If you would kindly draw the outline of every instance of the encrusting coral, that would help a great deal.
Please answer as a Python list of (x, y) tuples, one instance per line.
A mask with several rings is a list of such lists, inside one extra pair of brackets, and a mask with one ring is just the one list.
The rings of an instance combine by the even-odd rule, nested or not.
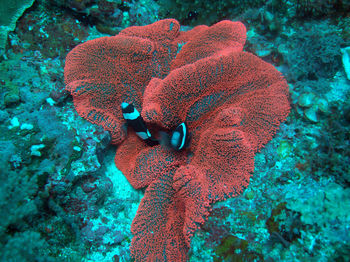
[(0, 30), (1, 28), (0, 37), (0, 54), (1, 56), (4, 52), (6, 43), (8, 35), (8, 33), (14, 30), (15, 30), (17, 20), (21, 17), (25, 10), (31, 6), (34, 2), (34, 0), (20, 0), (12, 1), (0, 0)]

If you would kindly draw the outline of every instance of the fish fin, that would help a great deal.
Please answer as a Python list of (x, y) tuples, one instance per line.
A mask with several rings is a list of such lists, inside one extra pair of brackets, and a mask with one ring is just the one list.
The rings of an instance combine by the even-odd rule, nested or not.
[(153, 137), (151, 137), (145, 140), (145, 142), (150, 146), (154, 146), (159, 144), (159, 141)]
[(127, 136), (128, 131), (127, 133), (128, 127), (128, 123), (127, 122), (123, 124), (121, 128), (125, 133)]
[(187, 139), (186, 137), (186, 141), (184, 147), (185, 148), (191, 147), (190, 146), (192, 141), (192, 133), (189, 133)]
[(159, 137), (158, 142), (159, 140), (159, 144), (167, 148), (171, 148), (171, 146), (170, 142), (171, 138), (170, 138), (169, 134), (163, 131), (159, 131), (158, 133)]

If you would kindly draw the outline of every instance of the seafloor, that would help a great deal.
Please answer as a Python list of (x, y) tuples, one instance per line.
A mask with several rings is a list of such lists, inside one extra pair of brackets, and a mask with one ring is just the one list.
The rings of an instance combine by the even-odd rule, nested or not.
[(272, 64), (284, 75), (289, 85), (291, 112), (274, 137), (255, 157), (255, 170), (248, 186), (241, 195), (215, 204), (208, 219), (193, 236), (188, 261), (350, 261), (350, 132), (350, 1), (251, 1), (107, 0), (25, 0), (13, 1), (0, 1), (1, 54), (0, 63), (0, 261), (133, 261), (130, 251), (132, 236), (130, 228), (144, 191), (134, 189), (114, 164), (115, 145), (111, 145), (110, 134), (99, 126), (91, 124), (79, 116), (74, 107), (71, 95), (65, 90), (64, 75), (65, 59), (69, 51), (79, 44), (98, 37), (114, 35), (131, 25), (143, 26), (164, 18), (175, 18), (188, 30), (199, 24), (211, 25), (224, 19), (243, 22), (247, 29), (247, 42), (244, 49)]

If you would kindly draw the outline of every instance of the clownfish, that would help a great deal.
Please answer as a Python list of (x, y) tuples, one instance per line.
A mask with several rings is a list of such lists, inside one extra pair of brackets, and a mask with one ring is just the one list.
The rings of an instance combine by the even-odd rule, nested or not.
[(144, 121), (140, 114), (134, 106), (125, 102), (122, 102), (121, 105), (122, 113), (124, 118), (127, 122), (128, 126), (131, 126), (134, 130), (139, 138), (140, 138), (148, 144), (148, 145), (153, 146), (159, 144), (158, 140), (154, 138), (148, 129), (145, 122)]
[(187, 124), (184, 122), (183, 122), (172, 132), (170, 140), (170, 145), (174, 150), (179, 151), (186, 148), (190, 145), (191, 138), (191, 134), (189, 133)]
[(159, 144), (163, 145), (173, 150), (178, 151), (185, 149), (190, 146), (191, 139), (191, 135), (185, 122), (182, 123), (174, 129), (170, 135), (164, 132), (160, 131), (160, 139), (156, 139), (150, 132), (147, 127), (142, 117), (135, 107), (131, 104), (124, 102), (123, 101), (121, 105), (122, 113), (124, 118), (127, 122), (128, 126), (131, 126), (139, 137), (149, 145), (152, 146)]
[(170, 137), (167, 133), (163, 132), (159, 132), (161, 133), (161, 139), (160, 144), (164, 145), (176, 151), (180, 151), (189, 147), (190, 145), (191, 139), (191, 135), (185, 122), (183, 122), (175, 128), (175, 130), (171, 133)]

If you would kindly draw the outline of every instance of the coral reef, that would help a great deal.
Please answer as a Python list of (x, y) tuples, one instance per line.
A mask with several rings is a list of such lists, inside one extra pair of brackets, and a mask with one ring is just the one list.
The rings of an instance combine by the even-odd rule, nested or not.
[(11, 1), (1, 0), (0, 3), (0, 55), (2, 56), (5, 50), (6, 43), (7, 41), (8, 33), (14, 30), (15, 30), (17, 20), (18, 20), (26, 9), (32, 6), (34, 0), (25, 0)]
[[(332, 78), (341, 64), (341, 53), (339, 47), (342, 43), (342, 39), (339, 35), (336, 28), (325, 21), (326, 22), (314, 23), (305, 23), (304, 26), (294, 33), (288, 40), (288, 45), (294, 50), (293, 54), (289, 53), (285, 53), (284, 56), (289, 67), (289, 78), (294, 81), (298, 81), (307, 79), (310, 80), (316, 80), (322, 78)], [(308, 50), (307, 54), (302, 50)]]
[(269, 22), (270, 24), (263, 25), (268, 28), (274, 30), (281, 25), (276, 21), (288, 18), (293, 18), (297, 17), (303, 19), (345, 16), (350, 10), (350, 3), (346, 1), (318, 0), (302, 0), (280, 1), (273, 0), (267, 1), (256, 0), (240, 1), (201, 1), (159, 0), (160, 9), (159, 11), (161, 18), (170, 17), (178, 19), (181, 23), (193, 25), (203, 24), (210, 25), (224, 19), (242, 18), (249, 21), (257, 20), (261, 22)]
[(168, 0), (162, 0), (158, 1), (161, 8), (160, 10), (160, 14), (163, 18), (166, 17), (173, 17), (179, 20), (183, 24), (187, 24), (196, 25), (203, 24), (210, 25), (221, 20), (225, 18), (232, 17), (241, 13), (249, 7), (252, 8), (257, 8), (263, 6), (265, 1), (256, 0), (242, 1), (190, 1)]
[(96, 29), (103, 33), (111, 34), (112, 35), (117, 33), (128, 26), (137, 25), (143, 25), (155, 22), (157, 18), (156, 15), (158, 8), (157, 2), (151, 0), (149, 4), (148, 1), (117, 0), (63, 0), (65, 1), (51, 0), (44, 4), (46, 4), (48, 8), (57, 9), (68, 9), (73, 13), (76, 18), (86, 24), (96, 25)]
[[(242, 52), (242, 48), (245, 41), (245, 27), (240, 23), (223, 21), (211, 27), (199, 26), (187, 32), (179, 33), (179, 23), (175, 20), (163, 20), (144, 27), (133, 27), (123, 30), (118, 36), (96, 39), (78, 46), (69, 53), (66, 60), (65, 77), (67, 88), (73, 95), (74, 103), (79, 114), (93, 123), (99, 124), (111, 132), (112, 142), (118, 144), (122, 142), (117, 151), (115, 160), (117, 165), (135, 188), (148, 187), (132, 225), (133, 237), (131, 251), (136, 260), (175, 259), (185, 262), (191, 237), (200, 224), (204, 222), (208, 214), (209, 204), (240, 194), (243, 188), (248, 185), (250, 174), (253, 170), (254, 153), (271, 139), (279, 124), (289, 114), (288, 91), (286, 83), (279, 73), (270, 65), (248, 53)], [(185, 151), (181, 153), (171, 152), (161, 146), (149, 147), (132, 134), (126, 135), (122, 128), (124, 120), (119, 106), (123, 102), (132, 103), (138, 107), (142, 106), (142, 114), (146, 122), (152, 125), (154, 129), (173, 129), (178, 122), (186, 121), (192, 133), (191, 153)], [(179, 51), (179, 43), (184, 43)]]
[[(346, 51), (350, 44), (349, 1), (307, 0), (274, 1), (203, 1), (151, 0), (38, 0), (34, 1), (0, 1), (2, 36), (0, 63), (0, 261), (134, 261), (138, 243), (161, 243), (152, 237), (163, 234), (164, 225), (175, 226), (171, 234), (181, 236), (182, 255), (190, 262), (231, 260), (288, 261), (349, 261), (350, 246), (348, 206), (349, 202), (350, 163), (350, 98)], [(226, 152), (221, 144), (214, 148), (216, 124), (228, 129), (240, 127), (225, 124), (240, 120), (237, 109), (220, 112), (225, 94), (215, 92), (205, 97), (198, 96), (198, 103), (182, 110), (193, 99), (186, 90), (179, 91), (181, 86), (204, 88), (216, 83), (226, 87), (227, 82), (242, 81), (241, 75), (204, 78), (210, 71), (207, 64), (199, 62), (209, 59), (213, 67), (229, 56), (224, 48), (238, 42), (226, 41), (215, 34), (216, 43), (199, 41), (211, 27), (202, 26), (192, 30), (192, 25), (201, 24), (211, 25), (224, 19), (242, 22), (248, 30), (244, 50), (261, 58), (254, 60), (256, 69), (262, 60), (275, 66), (288, 80), (290, 96), (291, 112), (272, 140), (254, 154), (254, 175), (249, 177), (249, 185), (241, 186), (243, 191), (232, 198), (210, 204), (210, 208), (203, 204), (203, 192), (209, 192), (207, 199), (213, 199), (217, 188), (210, 187), (213, 183), (202, 183), (208, 178), (217, 182), (213, 165), (228, 175), (226, 164), (239, 168), (231, 154), (242, 148), (235, 148), (223, 157), (226, 162), (212, 160), (208, 166), (204, 160), (213, 152)], [(101, 127), (90, 123), (77, 114), (72, 97), (65, 88), (63, 69), (67, 53), (80, 43), (106, 36), (114, 36), (130, 26), (142, 26), (170, 16), (180, 20), (182, 25), (176, 36), (172, 36), (177, 25), (166, 34), (170, 38), (151, 40), (140, 30), (133, 36), (135, 28), (125, 30), (128, 36), (147, 42), (154, 52), (149, 55), (150, 60), (136, 71), (130, 70), (126, 64), (134, 66), (145, 53), (134, 53), (134, 47), (119, 49), (127, 59), (123, 61), (124, 69), (112, 67), (110, 80), (114, 81), (119, 75), (128, 80), (123, 83), (128, 90), (134, 86), (141, 94), (133, 101), (143, 115), (151, 132), (170, 132), (184, 119), (189, 122), (193, 140), (188, 150), (177, 152), (163, 152), (161, 147), (146, 147), (129, 129), (127, 135), (122, 127), (123, 142), (117, 146), (109, 144), (116, 139)], [(151, 224), (147, 219), (160, 217), (163, 224)], [(88, 94), (87, 106), (97, 106), (98, 96), (90, 101)], [(111, 67), (116, 57), (99, 62)], [(118, 102), (115, 117), (123, 123)], [(253, 116), (241, 120), (243, 124), (252, 123)], [(198, 212), (184, 215), (183, 211), (197, 208)], [(150, 186), (136, 191), (125, 176), (137, 187)], [(265, 81), (267, 77), (257, 74), (257, 78)], [(115, 162), (123, 169), (123, 173), (117, 169)], [(133, 92), (124, 97), (136, 97)], [(164, 157), (154, 162), (154, 156)], [(185, 224), (188, 232), (181, 231)], [(197, 50), (204, 45), (199, 56)], [(146, 230), (152, 227), (154, 234)]]
[(350, 5), (349, 1), (342, 1), (322, 0), (296, 0), (298, 1), (294, 1), (296, 5), (297, 11), (297, 15), (301, 17), (307, 18), (308, 17), (321, 17), (335, 15), (340, 15), (338, 14), (346, 15), (350, 10)]

